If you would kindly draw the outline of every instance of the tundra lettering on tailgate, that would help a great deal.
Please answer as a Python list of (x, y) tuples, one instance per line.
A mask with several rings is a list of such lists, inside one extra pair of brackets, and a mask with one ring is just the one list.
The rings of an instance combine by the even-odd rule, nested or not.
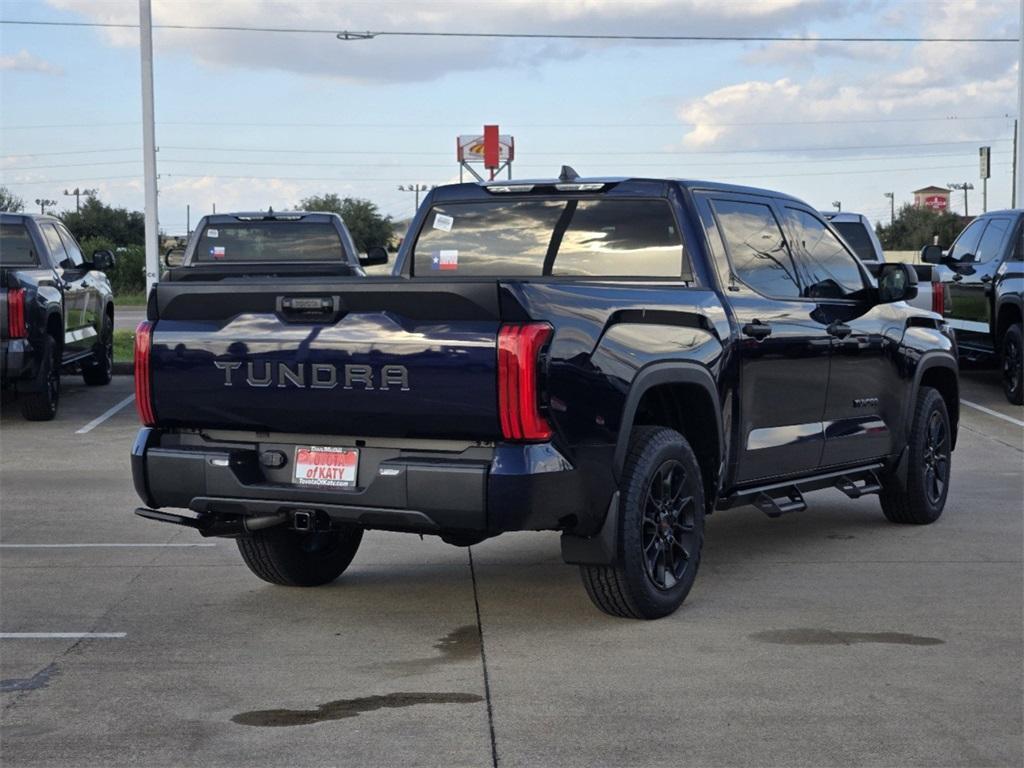
[[(314, 389), (332, 389), (341, 384), (344, 389), (389, 390), (396, 388), (402, 391), (410, 391), (408, 371), (404, 365), (384, 365), (375, 370), (373, 366), (362, 364), (347, 364), (341, 367), (341, 373), (339, 377), (339, 367), (329, 363), (298, 363), (292, 366), (282, 362), (248, 361), (243, 382), (250, 387), (265, 388), (275, 386), (281, 389), (290, 386)], [(240, 361), (214, 361), (214, 366), (224, 372), (224, 387), (234, 386), (236, 382), (235, 374), (244, 364)]]

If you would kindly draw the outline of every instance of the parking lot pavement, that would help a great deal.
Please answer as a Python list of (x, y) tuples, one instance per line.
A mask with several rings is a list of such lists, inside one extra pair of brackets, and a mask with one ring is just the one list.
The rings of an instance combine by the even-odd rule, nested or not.
[[(136, 426), (131, 403), (82, 434), (75, 433), (132, 395), (130, 378), (119, 378), (108, 388), (88, 388), (69, 381), (57, 421), (23, 423), (14, 403), (4, 403), (0, 420), (0, 658), (3, 755), (7, 765), (328, 765), (487, 766), (682, 765), (1021, 765), (1022, 757), (1022, 428), (966, 405), (947, 513), (933, 527), (896, 527), (885, 522), (873, 498), (855, 502), (835, 492), (814, 493), (809, 511), (771, 521), (748, 507), (710, 517), (702, 572), (683, 610), (665, 620), (643, 623), (611, 619), (591, 608), (575, 570), (560, 563), (556, 534), (513, 534), (473, 546), (471, 554), (428, 537), (369, 532), (350, 572), (329, 587), (305, 590), (265, 586), (244, 568), (232, 543), (137, 519), (127, 454)], [(964, 398), (1012, 419), (1023, 419), (982, 371), (964, 376)], [(16, 633), (98, 633), (94, 636), (10, 636)]]

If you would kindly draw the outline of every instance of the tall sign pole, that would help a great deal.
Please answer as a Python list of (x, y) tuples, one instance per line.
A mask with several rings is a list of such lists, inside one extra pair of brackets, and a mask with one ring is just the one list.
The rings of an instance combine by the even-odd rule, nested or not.
[(156, 162), (154, 114), (152, 30), (151, 5), (150, 0), (139, 0), (142, 105), (144, 181), (145, 187), (145, 267), (147, 296), (158, 279), (159, 259)]
[(1024, 205), (1024, 0), (1020, 1), (1020, 24), (1018, 34), (1018, 100), (1017, 119), (1015, 123), (1015, 147), (1017, 147), (1014, 169), (1015, 182), (1013, 199), (1015, 205)]

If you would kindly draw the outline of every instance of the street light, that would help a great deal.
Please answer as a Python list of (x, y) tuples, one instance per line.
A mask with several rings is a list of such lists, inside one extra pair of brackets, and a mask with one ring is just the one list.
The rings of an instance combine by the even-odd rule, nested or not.
[(894, 220), (895, 216), (894, 209), (894, 192), (887, 192), (883, 195), (890, 200), (891, 213), (890, 226), (894, 226)]
[(952, 190), (963, 190), (964, 194), (964, 204), (965, 208), (964, 215), (965, 217), (969, 215), (968, 210), (968, 190), (974, 190), (973, 183), (965, 182), (963, 183), (951, 183), (947, 184), (948, 188)]
[(88, 197), (96, 195), (97, 189), (80, 189), (77, 187), (72, 191), (65, 189), (63, 194), (66, 196), (74, 196), (76, 199), (76, 213), (80, 212), (80, 196), (84, 196)]
[(55, 200), (44, 198), (35, 198), (35, 203), (39, 205), (41, 214), (45, 216), (45, 207), (50, 206), (56, 205), (57, 201)]
[(841, 201), (834, 201), (830, 204), (835, 208), (837, 212), (841, 212)]
[(418, 210), (419, 206), (419, 196), (420, 192), (425, 192), (435, 188), (438, 185), (414, 184), (407, 185), (400, 185), (396, 188), (400, 191), (415, 192), (415, 210)]

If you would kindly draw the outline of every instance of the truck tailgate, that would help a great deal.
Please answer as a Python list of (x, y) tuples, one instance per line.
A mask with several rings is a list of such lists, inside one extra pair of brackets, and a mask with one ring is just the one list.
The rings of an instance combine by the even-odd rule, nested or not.
[(160, 425), (391, 437), (444, 437), (489, 440), (500, 435), (497, 404), (497, 336), (500, 320), (498, 281), (408, 281), (397, 279), (340, 278), (331, 280), (242, 280), (211, 283), (161, 283), (150, 311), (156, 314), (151, 353), (152, 396)]

